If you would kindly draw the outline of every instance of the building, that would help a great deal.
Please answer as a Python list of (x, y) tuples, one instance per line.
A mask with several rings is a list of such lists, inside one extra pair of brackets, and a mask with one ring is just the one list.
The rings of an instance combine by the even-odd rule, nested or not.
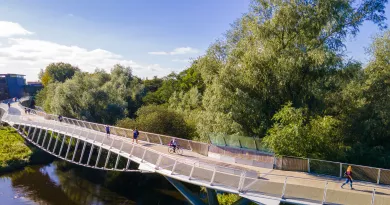
[(35, 95), (37, 91), (38, 91), (43, 88), (42, 84), (38, 82), (33, 82), (26, 84), (25, 75), (15, 74), (0, 74), (0, 100), (2, 100), (16, 97), (20, 98), (24, 96), (28, 96)]
[(27, 85), (25, 85), (25, 90), (24, 88), (25, 94), (26, 95), (31, 96), (35, 96), (36, 93), (43, 88), (43, 87), (42, 83), (38, 82), (27, 82)]
[(24, 93), (24, 86), (26, 85), (26, 81), (24, 77), (24, 75), (14, 74), (0, 74), (0, 100), (2, 100), (16, 97), (18, 98), (23, 97)]

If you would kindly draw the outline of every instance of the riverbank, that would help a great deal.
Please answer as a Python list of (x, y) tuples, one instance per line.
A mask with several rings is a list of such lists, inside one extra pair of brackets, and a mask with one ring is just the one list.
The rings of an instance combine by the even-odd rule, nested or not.
[(46, 163), (53, 162), (54, 158), (33, 146), (26, 143), (23, 137), (18, 134), (15, 130), (10, 127), (6, 126), (0, 126), (0, 173), (10, 172), (16, 170), (21, 169), (28, 165)]

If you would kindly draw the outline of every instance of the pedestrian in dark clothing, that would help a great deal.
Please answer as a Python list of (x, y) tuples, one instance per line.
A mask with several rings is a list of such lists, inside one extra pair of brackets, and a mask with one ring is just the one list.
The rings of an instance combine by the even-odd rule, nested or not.
[(25, 112), (26, 115), (27, 113), (27, 108), (24, 108)]
[(352, 186), (353, 179), (352, 178), (352, 167), (350, 166), (348, 166), (347, 170), (344, 174), (345, 178), (346, 176), (346, 181), (342, 184), (341, 188), (343, 188), (344, 185), (350, 183), (350, 188), (353, 189)]
[(59, 115), (58, 118), (59, 122), (62, 122), (63, 120), (63, 119), (62, 115)]
[(9, 109), (11, 105), (9, 101), (8, 104), (7, 102)]
[(137, 139), (139, 135), (139, 133), (137, 129), (136, 127), (133, 131), (133, 144), (135, 139), (137, 144), (138, 144), (138, 139)]
[(110, 136), (110, 128), (107, 124), (105, 127), (105, 128), (107, 136)]

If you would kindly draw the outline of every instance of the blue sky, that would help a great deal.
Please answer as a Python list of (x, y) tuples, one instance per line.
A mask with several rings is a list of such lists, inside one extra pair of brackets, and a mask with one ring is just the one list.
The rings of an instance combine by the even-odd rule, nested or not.
[[(108, 68), (117, 62), (132, 66), (135, 74), (143, 77), (162, 76), (174, 71), (178, 72), (184, 69), (189, 65), (188, 60), (203, 54), (210, 44), (222, 36), (225, 31), (229, 29), (231, 23), (247, 11), (250, 0), (151, 0), (117, 0), (113, 1), (103, 0), (33, 0), (29, 1), (13, 0), (0, 0), (0, 21), (15, 23), (11, 24), (2, 24), (15, 29), (14, 33), (0, 35), (0, 74), (14, 72), (27, 74), (27, 80), (36, 80), (38, 71), (51, 61), (67, 61), (73, 64), (79, 65), (82, 70), (92, 71), (96, 67)], [(363, 61), (367, 60), (363, 47), (368, 47), (371, 36), (379, 31), (372, 23), (365, 23), (357, 37), (348, 41), (348, 55)], [(387, 7), (387, 13), (388, 19), (390, 11)], [(7, 57), (8, 61), (1, 59)]]

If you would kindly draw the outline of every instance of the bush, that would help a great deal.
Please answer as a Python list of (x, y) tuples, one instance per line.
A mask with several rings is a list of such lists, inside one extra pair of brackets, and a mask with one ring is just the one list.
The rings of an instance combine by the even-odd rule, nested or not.
[(128, 118), (118, 121), (117, 126), (132, 129), (136, 127), (140, 130), (155, 133), (168, 135), (183, 138), (189, 138), (189, 136), (192, 136), (193, 129), (190, 128), (186, 123), (183, 116), (174, 111), (168, 109), (167, 107), (159, 105), (148, 105), (140, 108), (136, 113), (137, 117), (136, 120), (130, 119)]

